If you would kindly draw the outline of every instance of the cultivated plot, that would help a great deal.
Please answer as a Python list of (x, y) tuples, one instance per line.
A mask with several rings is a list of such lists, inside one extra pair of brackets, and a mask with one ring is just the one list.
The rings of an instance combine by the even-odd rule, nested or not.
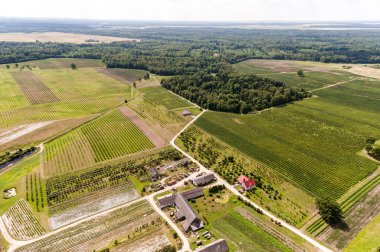
[(45, 231), (38, 221), (34, 215), (32, 211), (25, 201), (21, 199), (1, 216), (10, 234), (16, 239), (23, 240), (27, 240), (35, 238), (44, 235)]
[(28, 99), (31, 104), (39, 104), (50, 103), (59, 101), (59, 98), (55, 96), (55, 94), (40, 80), (30, 71), (17, 71), (11, 73), (13, 77), (19, 85), (24, 94)]
[(46, 144), (46, 148), (44, 152), (44, 170), (46, 176), (51, 176), (79, 169), (93, 165), (96, 163), (112, 159), (118, 157), (148, 149), (155, 147), (144, 134), (126, 117), (118, 110), (115, 110), (110, 113), (95, 120), (69, 133)]
[(196, 125), (242, 152), (278, 171), (291, 182), (300, 186), (309, 193), (316, 196), (330, 196), (336, 200), (353, 185), (366, 177), (377, 168), (376, 163), (355, 154), (365, 147), (365, 140), (369, 135), (379, 138), (380, 120), (379, 112), (376, 108), (380, 107), (380, 84), (376, 82), (362, 82), (358, 81), (315, 92), (319, 98), (313, 98), (281, 108), (277, 108), (254, 115), (237, 115), (221, 113), (208, 112), (197, 121)]
[(26, 97), (24, 95), (20, 87), (14, 79), (11, 74), (11, 71), (0, 69), (0, 111), (13, 109), (21, 107), (29, 106), (30, 104)]

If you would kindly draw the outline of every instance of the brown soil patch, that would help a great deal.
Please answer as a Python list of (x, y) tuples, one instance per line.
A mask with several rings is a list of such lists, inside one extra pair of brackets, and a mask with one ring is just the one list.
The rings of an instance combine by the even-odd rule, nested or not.
[(348, 70), (350, 72), (359, 75), (367, 77), (376, 78), (376, 79), (380, 79), (380, 69), (377, 69), (366, 66), (353, 66), (352, 68)]
[(24, 94), (27, 98), (31, 104), (39, 104), (50, 103), (60, 101), (51, 90), (30, 71), (18, 71), (16, 72), (12, 72), (11, 74), (20, 87)]
[(249, 63), (253, 65), (259, 66), (271, 69), (277, 72), (281, 72), (286, 73), (299, 71), (297, 70), (302, 69), (306, 71), (327, 72), (331, 73), (332, 71), (337, 70), (336, 66), (317, 62), (306, 62), (292, 61), (270, 60), (250, 60)]
[(20, 147), (31, 145), (35, 145), (39, 143), (43, 142), (68, 131), (75, 127), (76, 127), (86, 122), (95, 116), (86, 117), (71, 119), (55, 121), (49, 124), (30, 133), (7, 143), (0, 145), (0, 151), (14, 148), (15, 146)]
[(352, 239), (357, 235), (359, 231), (371, 221), (380, 211), (380, 184), (370, 192), (351, 208), (345, 215), (345, 219), (346, 225), (342, 225), (338, 227), (333, 228), (329, 226), (317, 237), (328, 244), (337, 250), (341, 250), (345, 248)]
[(89, 43), (93, 44), (100, 43), (109, 43), (117, 41), (134, 41), (138, 42), (141, 40), (137, 39), (123, 38), (119, 37), (103, 36), (94, 35), (80, 34), (67, 33), (59, 32), (34, 32), (30, 33), (0, 33), (0, 41), (25, 42), (33, 42), (37, 41), (44, 42), (51, 42), (70, 43), (74, 43), (78, 44)]
[(138, 116), (134, 111), (129, 108), (125, 107), (121, 108), (120, 107), (120, 111), (134, 123), (144, 134), (156, 147), (161, 147), (165, 146), (165, 141), (160, 138), (142, 119), (138, 117)]
[[(112, 68), (102, 68), (104, 69), (99, 69), (100, 72), (115, 79), (125, 82), (132, 83), (130, 82), (138, 81), (140, 77), (142, 80), (145, 71), (132, 70), (128, 69)], [(140, 82), (136, 84), (138, 85)]]

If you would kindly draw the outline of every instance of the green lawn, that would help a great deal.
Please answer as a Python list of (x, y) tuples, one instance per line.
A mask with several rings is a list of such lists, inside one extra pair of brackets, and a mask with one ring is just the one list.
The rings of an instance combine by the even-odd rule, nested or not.
[(370, 136), (380, 138), (380, 111), (375, 108), (380, 108), (380, 83), (371, 81), (357, 81), (355, 82), (315, 92), (318, 97), (309, 99), (280, 108), (275, 108), (257, 115), (242, 115), (208, 112), (196, 122), (197, 126), (242, 152), (276, 170), (289, 179), (289, 181), (301, 187), (312, 195), (319, 196), (330, 196), (337, 199), (352, 186), (368, 175), (377, 168), (376, 163), (355, 154), (365, 147), (365, 139)]

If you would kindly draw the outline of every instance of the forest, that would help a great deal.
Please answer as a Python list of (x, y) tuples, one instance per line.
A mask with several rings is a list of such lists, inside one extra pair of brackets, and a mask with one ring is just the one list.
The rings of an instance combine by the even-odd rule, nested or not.
[(246, 114), (252, 112), (262, 110), (270, 107), (282, 105), (292, 101), (300, 100), (312, 95), (303, 89), (295, 89), (287, 86), (282, 82), (276, 81), (266, 78), (262, 78), (255, 75), (245, 75), (239, 74), (227, 67), (223, 67), (216, 75), (201, 72), (191, 75), (176, 76), (171, 78), (161, 80), (162, 86), (206, 109), (217, 111)]

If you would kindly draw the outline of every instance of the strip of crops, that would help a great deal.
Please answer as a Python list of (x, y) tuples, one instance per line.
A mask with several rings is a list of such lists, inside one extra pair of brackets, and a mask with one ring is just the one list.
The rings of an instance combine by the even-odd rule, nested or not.
[(28, 106), (29, 104), (28, 100), (26, 98), (15, 81), (10, 74), (10, 71), (2, 70), (0, 70), (0, 111), (18, 108)]
[(159, 86), (160, 87), (149, 87), (142, 89), (140, 90), (142, 91), (144, 95), (144, 99), (148, 100), (152, 103), (166, 107), (169, 110), (194, 106), (186, 100), (182, 98)]
[(47, 87), (30, 71), (17, 71), (11, 73), (13, 77), (17, 82), (27, 98), (31, 104), (39, 104), (50, 103), (60, 101), (51, 90)]
[(0, 111), (0, 128), (5, 128), (23, 124), (26, 124), (44, 121), (56, 120), (70, 118), (78, 117), (100, 113), (101, 113), (124, 103), (124, 97), (119, 95), (114, 96), (102, 97), (101, 99), (97, 98), (83, 99), (79, 100), (63, 101), (55, 103), (35, 105), (21, 108), (4, 111)]
[(35, 238), (44, 235), (45, 231), (38, 221), (34, 215), (32, 211), (25, 201), (21, 199), (14, 205), (2, 215), (2, 218), (11, 235), (15, 238), (21, 240), (27, 240)]
[(335, 88), (332, 92), (337, 95), (332, 97), (327, 89), (317, 94), (321, 97), (306, 100), (283, 108), (279, 108), (264, 112), (259, 115), (249, 115), (245, 116), (208, 112), (197, 121), (196, 125), (240, 151), (276, 170), (288, 178), (290, 182), (300, 186), (309, 193), (316, 196), (330, 196), (336, 200), (356, 183), (366, 177), (378, 167), (375, 163), (355, 154), (365, 146), (365, 139), (369, 136), (380, 137), (380, 112), (374, 110), (375, 105), (380, 108), (380, 87), (376, 89), (371, 82), (371, 97), (378, 97), (369, 99), (367, 103), (362, 97), (354, 95), (357, 93), (367, 95), (366, 86), (352, 84), (347, 87)]
[(130, 93), (131, 88), (123, 82), (116, 80), (98, 72), (98, 70), (93, 68), (80, 68), (74, 71), (70, 69), (63, 69), (59, 70), (53, 69), (40, 71), (36, 71), (36, 73), (41, 80), (62, 100), (80, 99), (94, 97), (102, 97), (117, 94), (125, 94)]
[(109, 114), (96, 120), (93, 122), (88, 124), (81, 128), (82, 131), (87, 138), (96, 156), (96, 162), (107, 160), (133, 153), (143, 150), (153, 148), (154, 146), (146, 136), (127, 118), (118, 110), (116, 110)]
[(130, 206), (116, 210), (111, 213), (104, 215), (98, 217), (69, 228), (49, 236), (43, 239), (20, 248), (15, 251), (25, 251), (30, 252), (34, 251), (38, 252), (65, 251), (75, 251), (75, 247), (80, 250), (77, 246), (86, 243), (91, 243), (91, 241), (95, 241), (105, 235), (109, 236), (103, 238), (106, 239), (110, 242), (117, 238), (121, 232), (129, 231), (133, 232), (134, 228), (150, 223), (158, 217), (154, 210), (150, 207), (149, 203), (145, 201), (141, 201)]

